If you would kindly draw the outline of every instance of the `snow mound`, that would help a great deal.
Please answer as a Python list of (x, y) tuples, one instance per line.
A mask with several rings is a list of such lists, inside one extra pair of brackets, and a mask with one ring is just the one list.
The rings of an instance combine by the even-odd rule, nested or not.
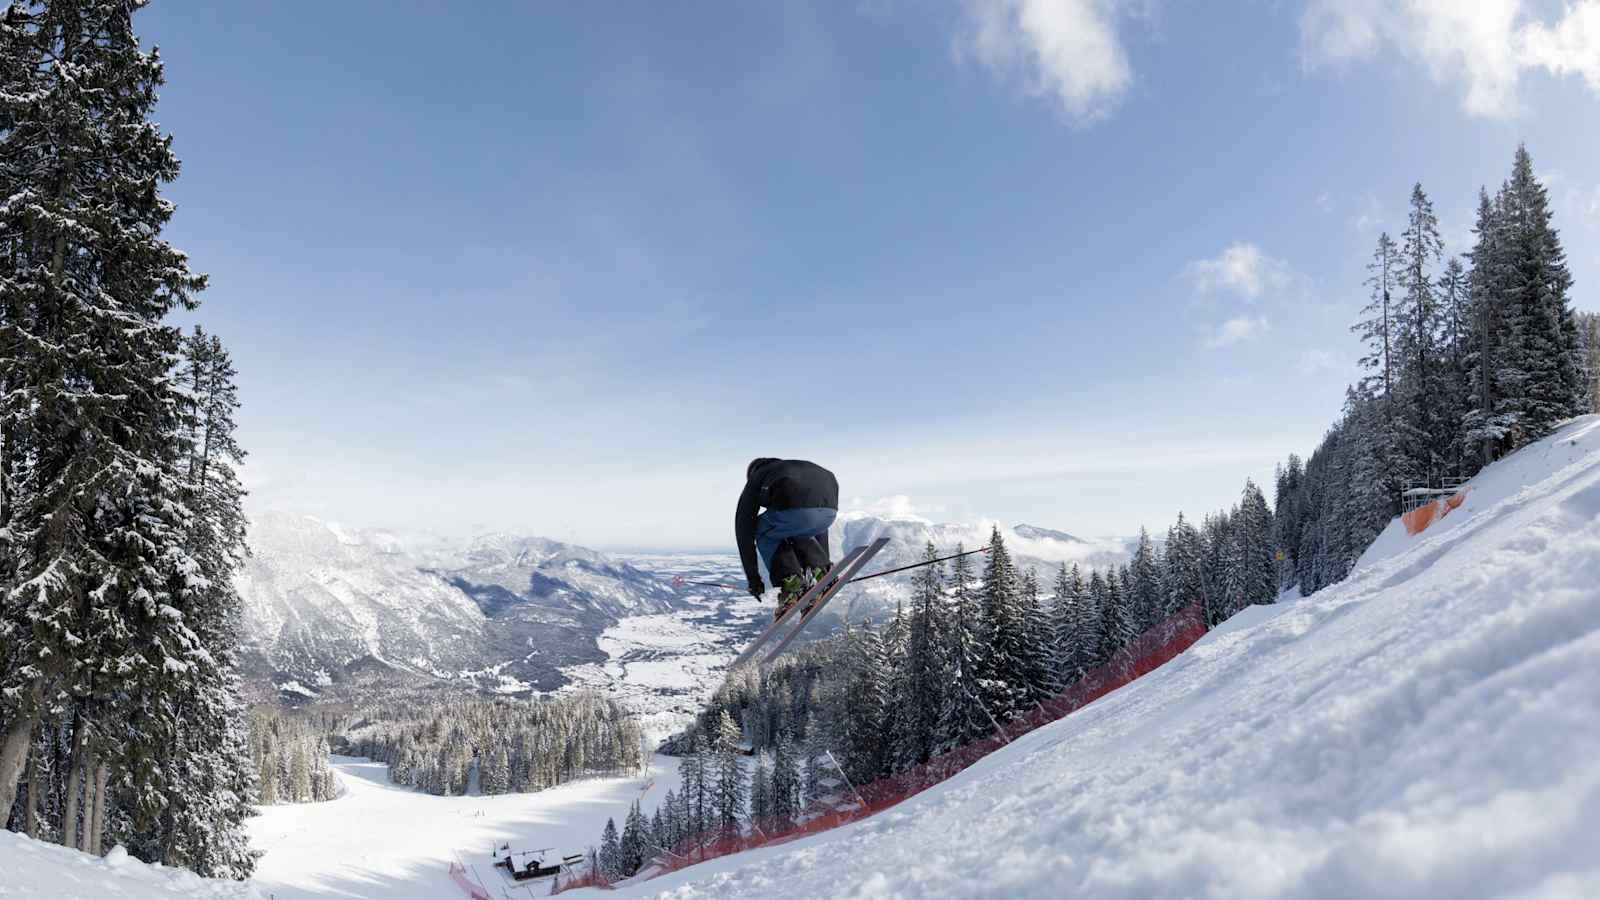
[(168, 900), (173, 897), (200, 900), (215, 898), (266, 900), (266, 894), (245, 883), (201, 878), (188, 871), (141, 863), (128, 856), (124, 849), (116, 846), (103, 859), (31, 839), (16, 833), (0, 831), (0, 898), (52, 898), (56, 900)]
[(1484, 897), (1600, 897), (1600, 689), (1600, 418), (1591, 415), (1485, 470), (1466, 504), (1413, 539), (1391, 525), (1348, 579), (1309, 598), (1286, 601), (1212, 633), (1167, 666), (986, 758), (961, 775), (878, 816), (825, 834), (704, 864), (620, 890), (620, 896), (709, 897)]

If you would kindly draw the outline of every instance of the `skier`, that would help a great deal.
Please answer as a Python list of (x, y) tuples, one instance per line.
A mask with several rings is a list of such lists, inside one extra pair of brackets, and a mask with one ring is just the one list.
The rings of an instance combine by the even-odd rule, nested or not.
[[(808, 461), (757, 458), (747, 466), (747, 481), (737, 504), (735, 524), (737, 542), (750, 594), (758, 599), (766, 592), (755, 560), (758, 553), (774, 586), (781, 588), (775, 617), (780, 617), (830, 565), (827, 531), (837, 517), (838, 485), (834, 474), (824, 468)], [(762, 506), (767, 511), (757, 515)]]

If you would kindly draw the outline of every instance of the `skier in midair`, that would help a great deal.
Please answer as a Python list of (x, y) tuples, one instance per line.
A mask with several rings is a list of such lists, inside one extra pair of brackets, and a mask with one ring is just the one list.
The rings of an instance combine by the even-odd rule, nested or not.
[(838, 514), (838, 485), (834, 474), (809, 461), (757, 458), (747, 466), (747, 482), (738, 501), (735, 522), (736, 538), (750, 594), (759, 599), (766, 590), (757, 563), (758, 553), (773, 585), (781, 589), (775, 617), (779, 617), (830, 567), (828, 530)]

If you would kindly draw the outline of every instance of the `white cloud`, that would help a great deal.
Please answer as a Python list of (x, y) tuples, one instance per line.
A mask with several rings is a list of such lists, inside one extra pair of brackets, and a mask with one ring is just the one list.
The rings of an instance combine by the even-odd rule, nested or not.
[(1522, 73), (1539, 69), (1556, 76), (1581, 75), (1592, 90), (1600, 94), (1600, 0), (1577, 0), (1564, 6), (1559, 20), (1552, 24), (1530, 19), (1523, 0), (1311, 0), (1302, 19), (1302, 60), (1308, 69), (1370, 59), (1387, 46), (1424, 65), (1434, 82), (1464, 81), (1463, 107), (1471, 115), (1500, 119), (1518, 114), (1521, 108), (1517, 88)]
[(1333, 211), (1334, 207), (1334, 200), (1332, 194), (1328, 191), (1321, 191), (1314, 200), (1317, 210), (1323, 213), (1329, 213)]
[(1261, 296), (1263, 292), (1284, 290), (1302, 279), (1287, 262), (1267, 254), (1256, 244), (1246, 241), (1236, 241), (1227, 246), (1217, 257), (1192, 261), (1185, 267), (1184, 276), (1198, 292), (1203, 293), (1225, 290), (1235, 292), (1250, 301)]
[(1216, 349), (1229, 346), (1256, 338), (1270, 330), (1270, 325), (1265, 317), (1238, 316), (1227, 320), (1220, 324), (1204, 343), (1209, 348)]
[(1600, 3), (1595, 0), (1584, 0), (1576, 5), (1567, 7), (1561, 20), (1553, 28), (1541, 22), (1532, 22), (1519, 32), (1521, 56), (1527, 65), (1542, 67), (1557, 76), (1576, 74), (1583, 78), (1591, 90), (1600, 93)]
[(1019, 79), (1028, 95), (1052, 98), (1067, 115), (1083, 123), (1105, 116), (1122, 99), (1132, 81), (1132, 71), (1114, 22), (1119, 9), (1127, 0), (965, 0), (967, 27), (957, 38), (955, 48), (959, 59), (969, 55), (1004, 79)]
[(928, 523), (932, 521), (922, 514), (942, 512), (943, 507), (921, 506), (913, 503), (908, 495), (900, 494), (880, 498), (869, 501), (863, 498), (854, 498), (849, 501), (849, 510), (846, 515), (867, 515), (886, 520), (902, 520)]

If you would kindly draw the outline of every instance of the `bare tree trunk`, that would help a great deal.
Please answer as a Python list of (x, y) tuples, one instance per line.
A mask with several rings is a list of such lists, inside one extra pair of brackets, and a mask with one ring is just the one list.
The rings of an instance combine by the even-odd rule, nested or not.
[(63, 846), (74, 849), (80, 849), (82, 845), (79, 838), (79, 816), (83, 786), (83, 759), (84, 751), (83, 722), (81, 712), (74, 717), (72, 748), (69, 758), (69, 775), (67, 781), (67, 793), (62, 821), (60, 841)]
[[(14, 720), (8, 722), (3, 736), (0, 740), (0, 819), (8, 816), (16, 800), (21, 776), (30, 754), (33, 731), (39, 721), (39, 713), (33, 710), (42, 689), (42, 682), (36, 681), (29, 693), (29, 702), (21, 703), (21, 709)], [(0, 827), (5, 827), (1, 820)]]
[[(37, 755), (30, 752), (27, 766), (28, 794), (25, 808), (24, 825), (25, 832), (30, 838), (37, 839), (39, 830), (39, 813), (40, 805), (39, 800), (42, 788)], [(35, 743), (30, 734), (30, 747)]]
[(102, 843), (104, 830), (108, 768), (104, 761), (96, 761), (93, 767), (94, 773), (94, 797), (91, 814), (88, 818), (90, 830), (88, 843), (90, 852), (97, 856), (103, 855)]

